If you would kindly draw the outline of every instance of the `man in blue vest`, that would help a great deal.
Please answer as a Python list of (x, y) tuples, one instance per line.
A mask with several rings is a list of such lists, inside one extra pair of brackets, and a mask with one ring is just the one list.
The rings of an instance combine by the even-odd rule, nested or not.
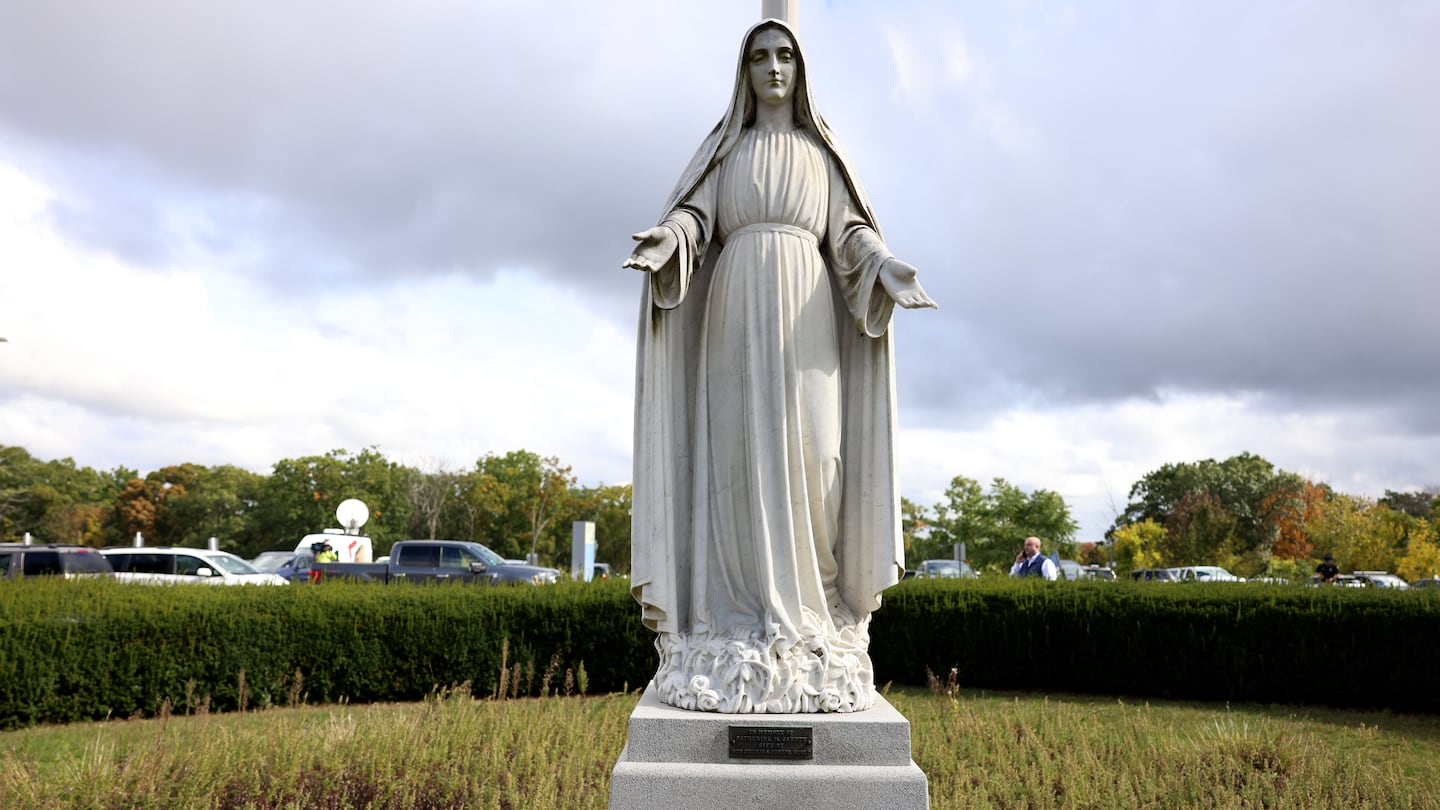
[(1018, 577), (1039, 576), (1049, 580), (1056, 580), (1058, 576), (1058, 569), (1054, 561), (1040, 554), (1040, 541), (1038, 537), (1030, 536), (1024, 542), (1024, 549), (1016, 558), (1015, 562), (1010, 571), (1010, 577)]

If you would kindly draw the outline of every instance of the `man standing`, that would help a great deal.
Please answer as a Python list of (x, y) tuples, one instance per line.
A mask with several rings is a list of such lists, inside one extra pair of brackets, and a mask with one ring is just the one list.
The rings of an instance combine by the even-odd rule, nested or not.
[(1058, 576), (1058, 569), (1054, 561), (1040, 554), (1040, 541), (1038, 537), (1030, 536), (1024, 542), (1024, 549), (1016, 558), (1015, 562), (1010, 570), (1010, 577), (1040, 576), (1050, 580), (1056, 580)]
[(1321, 583), (1334, 583), (1339, 573), (1338, 567), (1334, 562), (1333, 555), (1324, 555), (1323, 562), (1315, 569)]

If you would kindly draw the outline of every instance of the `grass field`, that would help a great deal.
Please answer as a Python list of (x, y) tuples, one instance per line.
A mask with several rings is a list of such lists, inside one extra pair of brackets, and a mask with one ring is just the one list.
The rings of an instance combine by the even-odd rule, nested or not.
[[(201, 713), (0, 732), (0, 808), (601, 808), (606, 806), (610, 770), (620, 752), (637, 694), (482, 701), (459, 689), (415, 704), (315, 706), (230, 714)], [(887, 697), (911, 720), (914, 758), (928, 776), (933, 808), (1440, 808), (1440, 718), (1306, 708), (1139, 702), (1100, 698), (969, 692), (940, 685), (930, 690), (894, 688)]]

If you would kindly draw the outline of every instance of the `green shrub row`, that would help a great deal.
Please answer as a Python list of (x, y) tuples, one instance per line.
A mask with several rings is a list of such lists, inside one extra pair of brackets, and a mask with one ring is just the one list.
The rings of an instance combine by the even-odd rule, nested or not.
[(507, 696), (574, 691), (606, 692), (641, 686), (655, 671), (653, 637), (638, 621), (636, 609), (623, 583), (570, 583), (545, 588), (397, 587), (338, 582), (320, 586), (212, 588), (199, 586), (151, 587), (98, 582), (29, 581), (0, 587), (0, 728), (155, 713), (167, 700), (174, 712), (316, 702), (416, 701), (438, 688), (470, 682), (475, 694), (494, 694), (503, 686)]
[(930, 672), (944, 681), (953, 669), (960, 685), (973, 688), (1033, 689), (1188, 699), (1293, 703), (1430, 712), (1440, 711), (1440, 593), (1373, 589), (1315, 588), (1248, 583), (1186, 584), (1020, 581), (931, 581), (908, 581), (886, 593), (884, 608), (874, 615), (871, 650), (879, 679), (924, 684)]
[[(657, 656), (624, 581), (536, 588), (408, 587), (340, 583), (284, 588), (141, 587), (98, 582), (31, 581), (0, 586), (0, 728), (156, 713), (167, 703), (176, 712), (346, 700), (360, 702), (416, 700), (439, 688), (470, 682), (476, 695), (532, 695), (570, 691), (607, 692), (639, 688), (652, 676)], [(1041, 689), (1105, 694), (1440, 711), (1440, 594), (1248, 585), (1173, 585), (986, 581), (908, 581), (891, 590), (873, 621), (871, 650), (878, 681), (923, 685), (931, 674), (974, 688)]]

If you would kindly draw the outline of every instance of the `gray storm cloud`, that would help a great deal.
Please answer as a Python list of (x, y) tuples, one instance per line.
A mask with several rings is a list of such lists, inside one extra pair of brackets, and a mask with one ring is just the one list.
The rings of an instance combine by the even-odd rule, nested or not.
[[(864, 178), (892, 249), (918, 266), (941, 312), (904, 320), (897, 341), (906, 407), (927, 427), (972, 426), (1011, 407), (1064, 407), (1158, 397), (1160, 392), (1237, 393), (1274, 412), (1367, 407), (1395, 430), (1432, 438), (1440, 428), (1439, 238), (1432, 222), (1440, 204), (1440, 107), (1432, 103), (1440, 11), (1434, 4), (1258, 4), (1236, 0), (1218, 3), (1000, 6), (806, 4), (801, 21), (818, 101)], [(58, 194), (48, 215), (66, 238), (156, 268), (199, 250), (285, 299), (339, 283), (355, 288), (452, 273), (483, 279), (514, 268), (584, 292), (607, 320), (629, 328), (637, 279), (619, 268), (633, 232), (647, 226), (691, 152), (722, 111), (735, 44), (754, 11), (658, 2), (518, 4), (431, 3), (405, 8), (335, 2), (290, 4), (145, 0), (122, 4), (7, 3), (0, 11), (0, 148)]]

